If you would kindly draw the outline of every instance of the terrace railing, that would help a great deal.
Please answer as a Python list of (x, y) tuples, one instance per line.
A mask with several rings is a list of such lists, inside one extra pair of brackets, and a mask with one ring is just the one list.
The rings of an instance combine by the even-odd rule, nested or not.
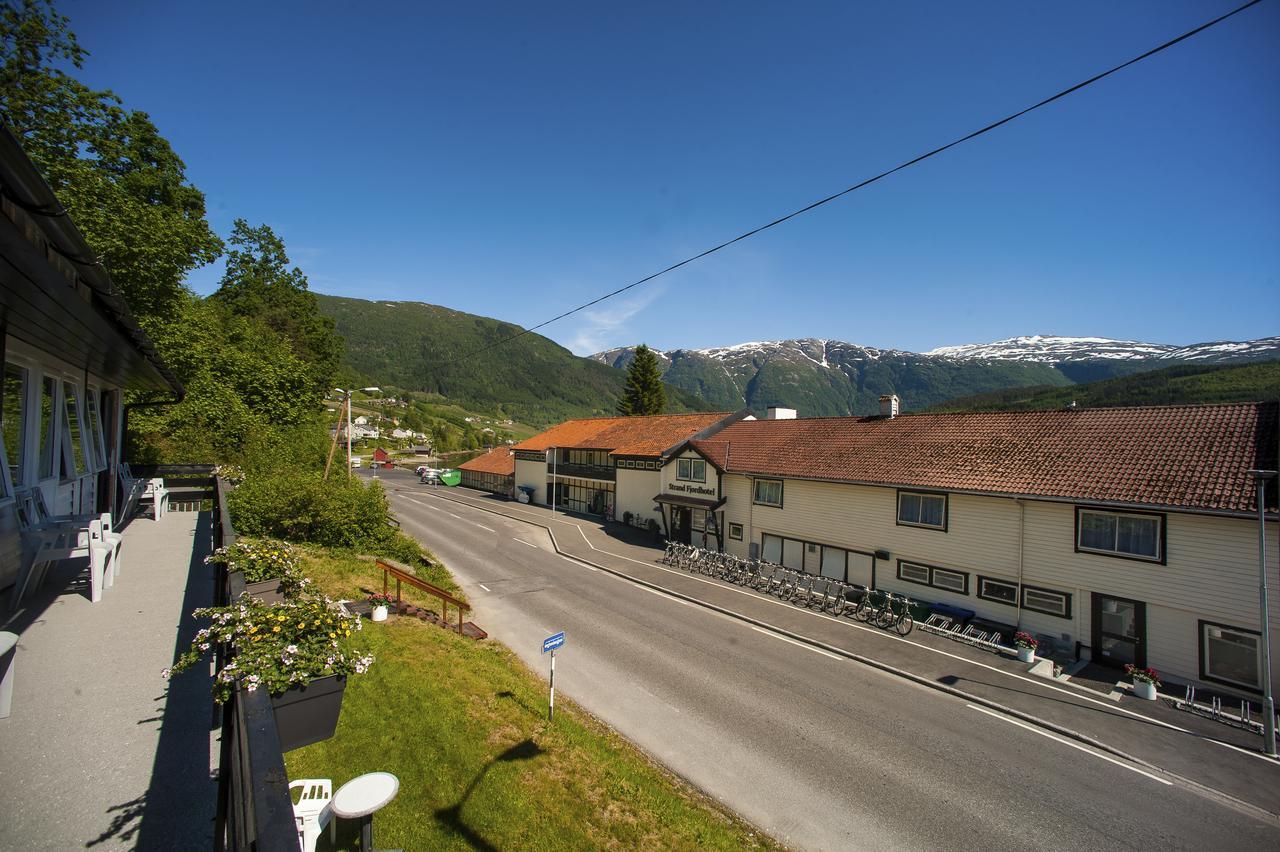
[[(270, 696), (264, 689), (251, 692), (240, 690), (222, 709), (221, 747), (214, 852), (230, 849), (239, 852), (298, 849), (298, 837), (288, 785), (288, 778)], [(227, 485), (221, 478), (215, 477), (213, 492), (213, 542), (215, 547), (234, 544), (237, 537), (227, 509)], [(220, 606), (238, 598), (244, 590), (243, 574), (226, 572), (226, 566), (218, 566), (214, 601)], [(219, 669), (229, 649), (219, 647), (217, 659)]]

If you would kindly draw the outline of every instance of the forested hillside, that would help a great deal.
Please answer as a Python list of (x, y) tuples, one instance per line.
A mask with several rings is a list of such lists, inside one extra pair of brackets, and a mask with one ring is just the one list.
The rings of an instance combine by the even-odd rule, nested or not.
[[(335, 319), (337, 329), (347, 341), (343, 365), (355, 371), (362, 380), (439, 394), (468, 409), (491, 412), (536, 425), (545, 425), (572, 417), (613, 414), (626, 378), (621, 370), (578, 356), (544, 337), (530, 333), (501, 346), (457, 361), (461, 357), (519, 332), (521, 328), (510, 323), (417, 302), (376, 302), (320, 295), (320, 312)], [(668, 393), (670, 411), (710, 410), (710, 404), (671, 387)]]
[(955, 399), (928, 409), (935, 412), (1001, 410), (1028, 410), (1062, 408), (1073, 402), (1082, 407), (1216, 403), (1280, 399), (1280, 360), (1242, 365), (1183, 365), (1101, 381), (1067, 387), (1021, 387)]

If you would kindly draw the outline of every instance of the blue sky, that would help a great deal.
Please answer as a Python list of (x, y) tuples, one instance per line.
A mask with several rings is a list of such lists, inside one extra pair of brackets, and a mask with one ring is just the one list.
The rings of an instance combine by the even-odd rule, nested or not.
[[(212, 226), (225, 236), (236, 216), (275, 227), (317, 292), (371, 299), (425, 301), (529, 326), (917, 155), (1148, 49), (1239, 4), (1233, 2), (624, 4), (231, 2), (195, 3), (64, 0), (59, 5), (91, 55), (81, 76), (151, 115), (207, 196)], [(1280, 2), (1265, 2), (1185, 43), (1004, 128), (543, 331), (578, 354), (643, 341), (660, 348), (716, 346), (749, 340), (821, 337), (913, 350), (1027, 334), (1094, 335), (1176, 343), (1280, 334)], [(212, 292), (222, 271), (216, 264), (190, 277), (197, 292)]]

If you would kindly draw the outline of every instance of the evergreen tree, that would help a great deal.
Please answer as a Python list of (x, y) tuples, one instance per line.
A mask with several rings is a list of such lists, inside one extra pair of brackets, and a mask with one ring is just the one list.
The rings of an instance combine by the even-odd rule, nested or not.
[(637, 416), (662, 414), (666, 407), (666, 391), (661, 379), (659, 366), (656, 356), (646, 345), (642, 344), (636, 349), (633, 359), (628, 367), (624, 393), (618, 405), (618, 413), (624, 416)]

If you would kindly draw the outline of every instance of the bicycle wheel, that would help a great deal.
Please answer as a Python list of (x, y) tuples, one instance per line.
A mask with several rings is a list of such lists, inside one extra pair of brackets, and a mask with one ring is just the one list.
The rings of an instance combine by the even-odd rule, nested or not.
[(905, 636), (911, 632), (914, 625), (914, 620), (909, 610), (895, 621), (894, 627), (898, 635)]

